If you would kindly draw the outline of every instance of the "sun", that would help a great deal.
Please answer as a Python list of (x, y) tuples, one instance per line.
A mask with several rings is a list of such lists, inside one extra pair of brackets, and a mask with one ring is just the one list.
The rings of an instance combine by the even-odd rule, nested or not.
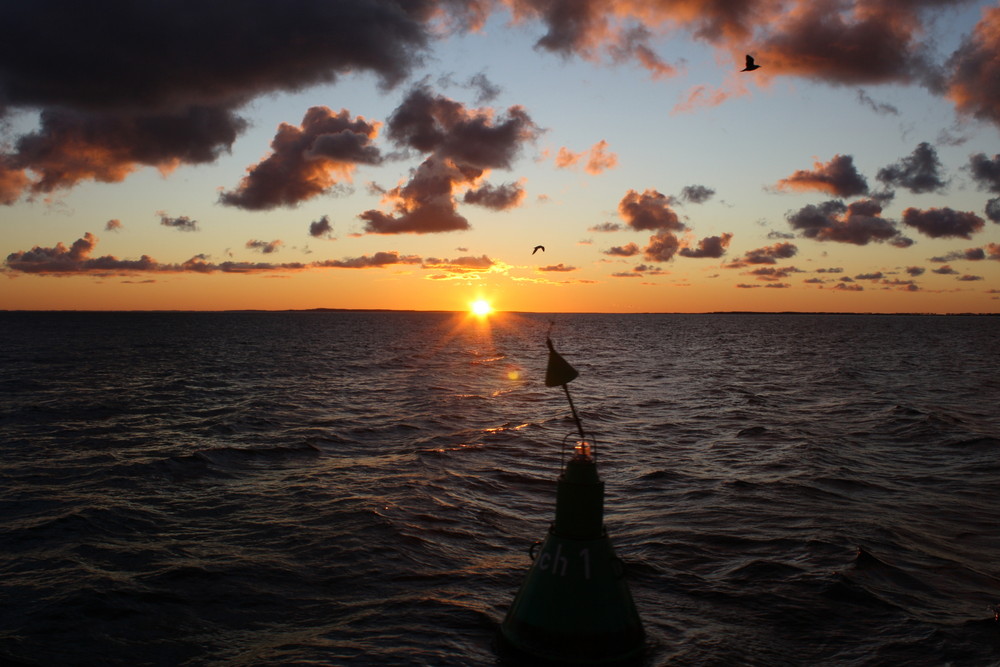
[(475, 315), (479, 317), (485, 317), (491, 314), (494, 311), (491, 305), (488, 301), (481, 299), (473, 301), (470, 305), (470, 311)]

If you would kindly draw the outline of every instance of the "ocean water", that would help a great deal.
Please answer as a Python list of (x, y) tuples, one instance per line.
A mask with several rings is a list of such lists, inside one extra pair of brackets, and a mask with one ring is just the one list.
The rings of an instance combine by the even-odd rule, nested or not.
[(492, 639), (530, 564), (528, 548), (549, 529), (564, 443), (575, 433), (563, 391), (543, 386), (546, 333), (581, 376), (569, 385), (606, 481), (605, 521), (648, 635), (646, 665), (998, 665), (1000, 655), (1000, 318), (983, 316), (769, 315), (508, 315), (481, 321), (450, 313), (297, 312), (293, 313), (0, 313), (0, 664), (33, 665), (496, 665)]

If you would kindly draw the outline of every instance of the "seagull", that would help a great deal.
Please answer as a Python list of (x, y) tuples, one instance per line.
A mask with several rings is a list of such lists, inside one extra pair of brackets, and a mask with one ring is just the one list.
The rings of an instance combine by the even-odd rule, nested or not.
[(545, 250), (544, 246), (540, 245), (536, 245), (538, 246), (535, 246), (532, 252), (532, 256), (533, 255), (538, 251), (540, 250), (544, 252)]
[(740, 71), (745, 72), (752, 71), (756, 69), (760, 68), (760, 66), (754, 63), (754, 59), (751, 55), (746, 55), (746, 67)]

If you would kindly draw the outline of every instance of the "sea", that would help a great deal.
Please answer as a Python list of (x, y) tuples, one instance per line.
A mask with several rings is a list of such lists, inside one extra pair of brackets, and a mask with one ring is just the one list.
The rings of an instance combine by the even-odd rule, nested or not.
[[(556, 483), (567, 453), (580, 438), (566, 394), (573, 400), (605, 486), (605, 524), (646, 632), (645, 665), (999, 665), (1000, 646), (1000, 317), (849, 314), (495, 314), (487, 319), (446, 312), (3, 312), (0, 323), (0, 665), (500, 665), (493, 638), (531, 564), (531, 545), (544, 538), (554, 518)], [(580, 374), (564, 388), (544, 386), (548, 340)]]

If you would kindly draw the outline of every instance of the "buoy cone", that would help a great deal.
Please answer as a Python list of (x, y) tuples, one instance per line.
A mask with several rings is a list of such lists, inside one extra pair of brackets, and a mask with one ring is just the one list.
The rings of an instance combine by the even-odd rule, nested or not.
[(645, 634), (624, 576), (624, 568), (615, 553), (603, 524), (604, 483), (600, 480), (587, 443), (580, 443), (558, 480), (555, 522), (533, 558), (533, 563), (498, 632), (497, 646), (500, 657), (512, 665), (622, 665), (638, 663), (644, 648)]

